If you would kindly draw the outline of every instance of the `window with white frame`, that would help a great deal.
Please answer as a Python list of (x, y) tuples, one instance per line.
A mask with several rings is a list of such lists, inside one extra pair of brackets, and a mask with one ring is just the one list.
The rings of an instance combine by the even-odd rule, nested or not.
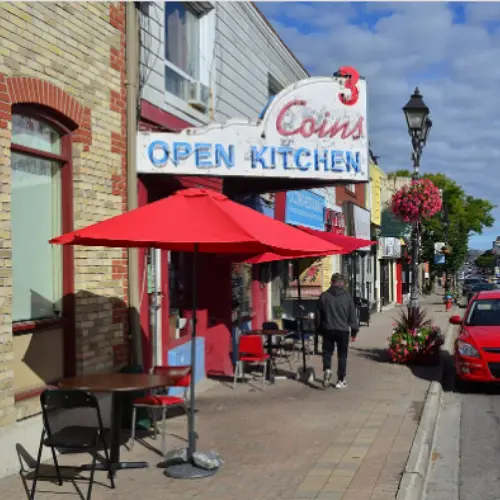
[(346, 184), (345, 188), (346, 190), (354, 193), (355, 191), (355, 184)]
[(193, 107), (202, 112), (207, 112), (210, 96), (210, 91), (206, 78), (202, 78), (202, 62), (206, 58), (202, 51), (207, 50), (205, 37), (206, 33), (203, 32), (203, 19), (208, 10), (196, 8), (201, 2), (169, 2), (164, 2), (165, 8), (165, 87), (166, 91), (189, 103)]

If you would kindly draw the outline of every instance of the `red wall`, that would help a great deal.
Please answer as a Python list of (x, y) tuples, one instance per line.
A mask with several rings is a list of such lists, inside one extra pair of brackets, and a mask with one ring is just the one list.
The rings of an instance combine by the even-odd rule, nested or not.
[[(207, 373), (231, 375), (234, 369), (230, 358), (231, 344), (231, 314), (232, 308), (231, 263), (227, 258), (214, 255), (201, 255), (198, 262), (197, 317), (197, 334), (205, 339), (205, 364)], [(199, 187), (222, 191), (222, 180), (218, 178), (208, 177), (157, 175), (143, 175), (138, 178), (139, 206), (143, 205), (169, 195), (181, 188)], [(161, 131), (175, 131), (192, 126), (142, 100), (140, 130)], [(169, 332), (168, 262), (167, 264), (166, 251), (163, 260), (162, 285), (163, 289), (162, 308), (164, 362), (166, 363), (167, 351), (189, 340), (190, 336), (189, 326), (183, 331), (181, 339), (170, 339)], [(149, 301), (143, 299), (140, 314), (143, 337), (143, 361), (146, 369), (151, 366), (151, 335), (149, 321)], [(185, 308), (182, 315), (190, 321), (191, 311), (192, 290), (187, 289), (186, 294)], [(146, 275), (144, 271), (145, 250), (140, 250), (139, 273), (141, 281)], [(186, 283), (193, 283), (187, 276)], [(191, 268), (188, 257), (187, 269)]]
[(396, 264), (396, 278), (397, 282), (396, 293), (396, 301), (399, 305), (403, 303), (403, 295), (402, 290), (403, 278), (402, 280), (403, 267), (402, 263), (399, 259)]
[(344, 201), (349, 201), (363, 207), (365, 206), (365, 184), (355, 184), (354, 187), (355, 191), (353, 192), (347, 189), (346, 189), (345, 185), (337, 186), (336, 189), (336, 200), (338, 205), (341, 207)]

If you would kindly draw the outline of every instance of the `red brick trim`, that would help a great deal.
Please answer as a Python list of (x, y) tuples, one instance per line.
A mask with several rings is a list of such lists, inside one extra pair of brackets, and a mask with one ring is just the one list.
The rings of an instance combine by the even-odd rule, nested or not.
[(110, 19), (109, 21), (112, 26), (122, 32), (125, 32), (125, 2), (114, 2), (110, 3), (109, 10), (109, 15)]
[[(125, 2), (114, 2), (109, 4), (109, 22), (119, 33), (119, 46), (111, 47), (109, 65), (111, 69), (117, 71), (120, 77), (120, 92), (110, 90), (109, 101), (111, 110), (120, 114), (121, 121), (120, 131), (112, 132), (110, 138), (111, 152), (120, 156), (120, 169), (112, 175), (112, 194), (121, 198), (123, 212), (127, 211), (127, 155), (126, 116), (126, 62), (125, 53), (126, 49), (125, 30)], [(123, 325), (123, 342), (113, 347), (114, 364), (118, 366), (128, 361), (129, 354), (128, 337), (129, 328), (127, 317), (128, 291), (128, 270), (127, 266), (128, 252), (124, 249), (121, 259), (113, 260), (112, 265), (112, 279), (122, 282), (123, 296), (123, 301), (116, 301), (112, 307), (113, 323)]]
[(73, 142), (80, 142), (84, 144), (84, 150), (88, 151), (92, 142), (91, 112), (90, 108), (84, 106), (66, 92), (50, 82), (35, 78), (27, 77), (10, 77), (0, 74), (0, 128), (6, 128), (11, 119), (11, 109), (13, 104), (35, 104), (45, 106), (54, 110), (67, 117), (78, 126), (72, 138)]

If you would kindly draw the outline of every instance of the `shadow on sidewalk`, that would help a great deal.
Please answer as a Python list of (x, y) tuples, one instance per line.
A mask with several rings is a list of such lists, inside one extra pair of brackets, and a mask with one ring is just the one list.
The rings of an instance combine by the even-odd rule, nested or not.
[[(423, 364), (409, 363), (400, 365), (408, 368), (413, 374), (415, 376), (419, 378), (430, 382), (438, 380), (441, 378), (441, 364), (447, 362), (446, 358), (450, 356), (448, 352), (441, 351), (441, 359), (440, 363), (432, 364)], [(388, 352), (386, 348), (373, 348), (365, 349), (356, 347), (352, 347), (352, 350), (355, 351), (357, 356), (380, 363), (392, 364)]]

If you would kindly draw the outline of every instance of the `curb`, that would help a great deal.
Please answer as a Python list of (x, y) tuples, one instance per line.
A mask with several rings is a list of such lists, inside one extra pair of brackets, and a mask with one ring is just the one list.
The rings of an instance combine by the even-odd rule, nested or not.
[[(439, 369), (439, 380), (432, 382), (427, 393), (421, 418), (417, 429), (406, 465), (400, 482), (396, 499), (399, 500), (422, 500), (424, 497), (428, 470), (430, 463), (438, 417), (440, 412), (443, 389), (442, 384), (444, 373), (444, 363), (442, 360)], [(450, 324), (447, 331), (444, 350), (449, 351), (454, 339), (452, 334), (454, 326)]]

